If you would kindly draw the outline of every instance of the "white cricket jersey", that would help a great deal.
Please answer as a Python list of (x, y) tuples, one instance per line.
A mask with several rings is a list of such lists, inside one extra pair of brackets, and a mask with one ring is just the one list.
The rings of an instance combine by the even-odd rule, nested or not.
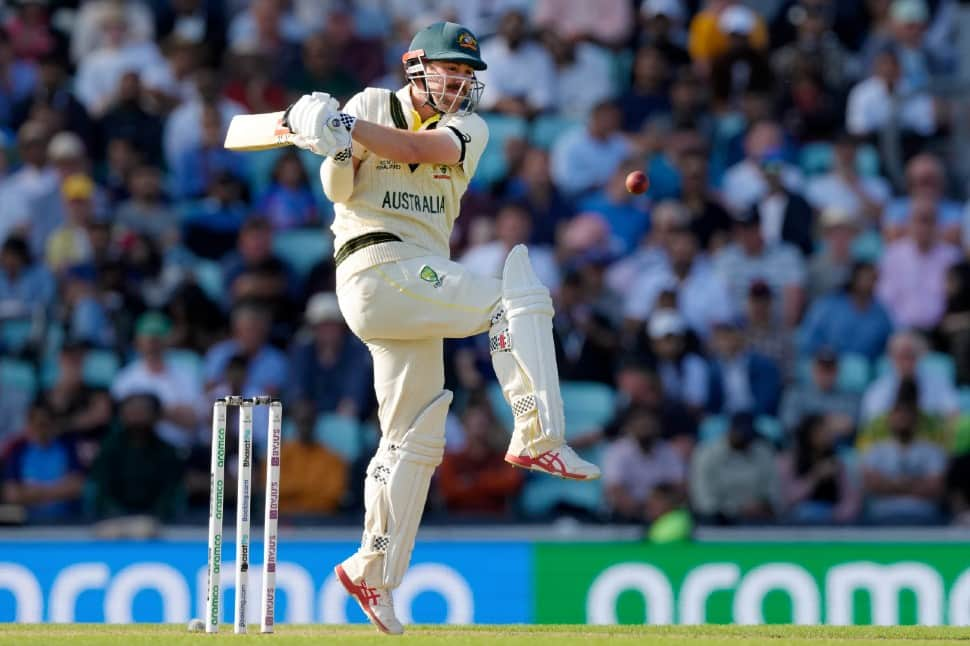
[(368, 232), (387, 232), (399, 236), (404, 243), (388, 243), (359, 250), (346, 260), (347, 265), (352, 259), (355, 271), (376, 264), (428, 254), (450, 257), (450, 238), (461, 200), (488, 140), (488, 128), (482, 118), (476, 115), (434, 117), (422, 123), (411, 102), (409, 85), (394, 93), (386, 89), (368, 88), (354, 96), (344, 107), (343, 111), (371, 122), (391, 127), (413, 130), (446, 129), (462, 151), (461, 162), (451, 166), (439, 164), (405, 164), (378, 157), (354, 140), (353, 155), (362, 161), (355, 174), (353, 191), (347, 202), (335, 204), (335, 218), (331, 228), (335, 237), (335, 251), (349, 240)]

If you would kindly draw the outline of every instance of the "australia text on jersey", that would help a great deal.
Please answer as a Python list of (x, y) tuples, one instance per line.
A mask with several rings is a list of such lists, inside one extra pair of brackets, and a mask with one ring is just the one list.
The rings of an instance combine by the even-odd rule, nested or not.
[(445, 207), (445, 199), (443, 196), (425, 195), (400, 191), (387, 191), (384, 195), (381, 206), (382, 208), (387, 209), (418, 211), (431, 214), (439, 214), (444, 213)]

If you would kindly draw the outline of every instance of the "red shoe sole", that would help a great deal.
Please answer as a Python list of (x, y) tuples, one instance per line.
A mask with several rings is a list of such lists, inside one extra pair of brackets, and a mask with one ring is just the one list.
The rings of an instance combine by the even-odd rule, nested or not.
[(568, 473), (548, 469), (537, 463), (535, 459), (527, 456), (518, 456), (507, 453), (504, 459), (508, 463), (520, 468), (536, 471), (565, 479), (578, 480), (589, 480), (586, 476)]
[(361, 597), (358, 590), (344, 570), (341, 565), (337, 565), (334, 569), (335, 574), (337, 575), (338, 579), (345, 589), (355, 600), (371, 621), (378, 629), (387, 634), (391, 634), (387, 628), (373, 613)]

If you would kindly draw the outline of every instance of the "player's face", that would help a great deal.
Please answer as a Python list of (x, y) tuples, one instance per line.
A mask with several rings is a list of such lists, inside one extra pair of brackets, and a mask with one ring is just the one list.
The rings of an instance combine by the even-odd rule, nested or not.
[(441, 61), (432, 61), (425, 64), (427, 91), (435, 105), (441, 111), (445, 113), (471, 112), (477, 104), (483, 87), (481, 82), (476, 79), (474, 69), (466, 64)]

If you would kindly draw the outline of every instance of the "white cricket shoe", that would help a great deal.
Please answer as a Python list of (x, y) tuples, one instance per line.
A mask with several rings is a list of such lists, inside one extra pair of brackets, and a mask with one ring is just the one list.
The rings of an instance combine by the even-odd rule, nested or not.
[(584, 480), (591, 480), (598, 479), (601, 474), (600, 469), (595, 465), (579, 457), (570, 446), (564, 444), (558, 448), (544, 452), (534, 457), (527, 453), (523, 454), (506, 453), (505, 461), (515, 466), (525, 469), (542, 472), (565, 479)]
[(392, 596), (389, 590), (369, 586), (362, 580), (358, 586), (354, 584), (341, 565), (337, 565), (334, 570), (340, 582), (350, 595), (354, 597), (358, 604), (375, 627), (387, 634), (399, 635), (404, 632), (402, 625), (396, 617), (394, 610)]

